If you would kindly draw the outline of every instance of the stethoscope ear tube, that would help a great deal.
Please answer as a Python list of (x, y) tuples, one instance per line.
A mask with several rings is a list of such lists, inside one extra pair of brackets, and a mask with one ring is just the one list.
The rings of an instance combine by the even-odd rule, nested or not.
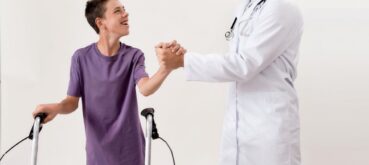
[(231, 29), (233, 31), (235, 24), (236, 23), (238, 18), (236, 16), (232, 24)]

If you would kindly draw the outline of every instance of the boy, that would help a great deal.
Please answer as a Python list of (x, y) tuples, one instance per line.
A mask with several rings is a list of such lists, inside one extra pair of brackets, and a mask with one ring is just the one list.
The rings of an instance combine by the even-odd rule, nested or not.
[[(144, 148), (145, 142), (139, 119), (136, 93), (135, 89), (136, 83), (141, 94), (148, 96), (155, 92), (172, 70), (172, 67), (168, 67), (162, 64), (157, 72), (150, 79), (145, 71), (144, 55), (140, 50), (120, 42), (120, 38), (129, 34), (128, 15), (123, 6), (118, 0), (89, 0), (86, 6), (85, 15), (89, 23), (99, 36), (98, 42), (89, 45), (76, 51), (72, 58), (69, 86), (66, 98), (59, 103), (38, 105), (32, 116), (34, 116), (39, 113), (48, 113), (44, 123), (51, 121), (58, 114), (68, 114), (76, 110), (78, 106), (79, 98), (82, 98), (83, 113), (86, 135), (86, 139), (87, 165), (144, 165)], [(174, 51), (169, 53), (183, 55), (186, 51), (177, 44), (173, 47)], [(157, 55), (164, 52), (157, 49)]]

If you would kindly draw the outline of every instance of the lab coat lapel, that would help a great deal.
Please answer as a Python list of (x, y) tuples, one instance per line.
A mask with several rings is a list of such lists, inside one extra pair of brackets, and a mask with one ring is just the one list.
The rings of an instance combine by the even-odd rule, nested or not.
[[(246, 4), (242, 14), (238, 17), (240, 18), (239, 21), (240, 22), (247, 20), (248, 20), (253, 12), (253, 11), (256, 6), (261, 0), (253, 0), (256, 1), (251, 4), (252, 1), (248, 1), (250, 2)], [(252, 6), (249, 6), (250, 5)]]

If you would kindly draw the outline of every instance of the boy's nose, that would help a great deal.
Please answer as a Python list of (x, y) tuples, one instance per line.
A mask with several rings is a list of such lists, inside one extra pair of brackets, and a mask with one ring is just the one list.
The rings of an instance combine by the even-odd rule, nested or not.
[(128, 17), (129, 15), (129, 13), (128, 12), (124, 12), (123, 15), (123, 17)]

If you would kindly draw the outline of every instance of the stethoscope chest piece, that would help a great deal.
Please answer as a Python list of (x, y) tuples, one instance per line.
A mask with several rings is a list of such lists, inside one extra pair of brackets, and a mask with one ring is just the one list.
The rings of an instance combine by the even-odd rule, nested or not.
[(227, 41), (229, 41), (234, 37), (234, 33), (233, 30), (229, 30), (231, 31), (228, 31), (225, 33), (225, 37)]
[[(236, 17), (233, 22), (231, 27), (230, 30), (225, 33), (225, 37), (227, 41), (231, 41), (229, 40), (233, 39), (234, 35), (234, 27), (237, 21), (237, 17)], [(253, 16), (256, 11), (260, 9), (263, 4), (264, 4), (266, 0), (261, 0), (255, 7), (252, 12), (250, 16), (250, 18)], [(249, 4), (248, 7), (249, 8), (253, 5), (251, 4)]]
[(237, 17), (236, 17), (233, 22), (231, 27), (230, 30), (225, 33), (225, 37), (227, 41), (230, 41), (234, 36), (234, 31), (233, 33), (234, 27), (237, 21)]

